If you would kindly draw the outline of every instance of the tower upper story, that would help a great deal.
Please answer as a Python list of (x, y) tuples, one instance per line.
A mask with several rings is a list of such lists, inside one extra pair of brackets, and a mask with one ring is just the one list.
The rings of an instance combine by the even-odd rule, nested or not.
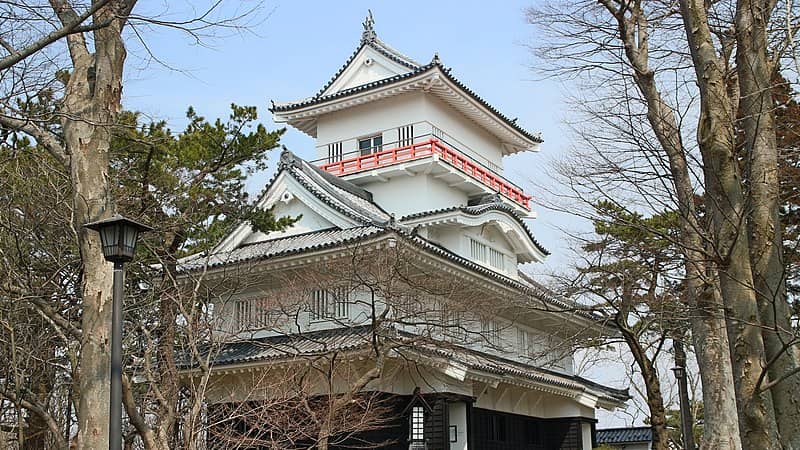
[(531, 195), (504, 177), (503, 158), (508, 155), (536, 149), (542, 141), (540, 137), (525, 130), (489, 104), (451, 75), (450, 70), (444, 67), (436, 54), (428, 64), (422, 64), (396, 51), (377, 38), (371, 13), (363, 23), (364, 28), (359, 46), (342, 67), (314, 96), (299, 101), (273, 104), (274, 121), (286, 123), (316, 139), (316, 164), (326, 172), (339, 176), (371, 192), (378, 204), (399, 218), (423, 212), (479, 203), (488, 195), (495, 195), (522, 216), (535, 217), (531, 202)]

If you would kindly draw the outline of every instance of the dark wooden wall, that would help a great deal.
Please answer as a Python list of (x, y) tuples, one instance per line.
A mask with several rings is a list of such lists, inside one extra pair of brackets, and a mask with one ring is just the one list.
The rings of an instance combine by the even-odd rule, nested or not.
[[(554, 419), (543, 419), (476, 408), (468, 404), (469, 438), (469, 448), (477, 450), (582, 450), (581, 424), (584, 419), (576, 418)], [(333, 438), (336, 443), (329, 447), (333, 450), (379, 448), (387, 450), (408, 450), (410, 403), (420, 401), (420, 397), (406, 396), (391, 396), (386, 393), (386, 400), (394, 412), (383, 428), (362, 432), (355, 436)], [(450, 450), (448, 402), (466, 400), (435, 394), (426, 394), (421, 396), (427, 409), (425, 420), (425, 437), (428, 450)], [(247, 437), (249, 426), (243, 420), (234, 419), (220, 423), (228, 435), (231, 431)], [(212, 431), (208, 444), (208, 449), (219, 450), (227, 449), (229, 443), (215, 442)], [(294, 449), (314, 449), (313, 442), (296, 442)], [(255, 445), (251, 447), (237, 447), (250, 450), (260, 450), (268, 448)]]
[(472, 408), (471, 415), (471, 447), (483, 450), (582, 450), (582, 444), (581, 423), (579, 419), (541, 419), (525, 416), (494, 411), (478, 408)]

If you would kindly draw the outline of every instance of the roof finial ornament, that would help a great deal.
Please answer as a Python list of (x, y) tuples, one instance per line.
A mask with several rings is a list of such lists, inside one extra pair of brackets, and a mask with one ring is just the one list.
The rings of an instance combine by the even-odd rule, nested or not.
[(279, 169), (286, 169), (297, 165), (297, 160), (294, 154), (284, 145), (282, 145), (282, 150), (279, 161)]
[(441, 63), (441, 61), (438, 52), (435, 52), (435, 53), (431, 62), (432, 65), (440, 65)]
[(370, 8), (368, 10), (368, 15), (362, 23), (364, 29), (362, 33), (362, 43), (372, 42), (377, 38), (374, 28), (374, 20), (373, 15)]

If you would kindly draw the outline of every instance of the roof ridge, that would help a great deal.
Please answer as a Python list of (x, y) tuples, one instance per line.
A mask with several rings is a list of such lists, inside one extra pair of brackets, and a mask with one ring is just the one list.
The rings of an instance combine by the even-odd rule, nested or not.
[[(280, 171), (287, 170), (289, 174), (305, 187), (317, 196), (327, 196), (344, 206), (333, 204), (329, 201), (325, 201), (333, 208), (353, 219), (365, 224), (373, 224), (377, 226), (385, 226), (390, 220), (390, 215), (379, 205), (375, 203), (371, 193), (341, 178), (330, 174), (297, 156), (285, 148), (281, 155), (279, 166)], [(374, 211), (370, 211), (348, 199), (343, 197), (342, 193), (328, 187), (330, 186), (339, 189), (366, 202), (387, 217), (382, 217)], [(303, 173), (305, 177), (299, 176), (296, 171)], [(316, 185), (311, 185), (308, 179)]]

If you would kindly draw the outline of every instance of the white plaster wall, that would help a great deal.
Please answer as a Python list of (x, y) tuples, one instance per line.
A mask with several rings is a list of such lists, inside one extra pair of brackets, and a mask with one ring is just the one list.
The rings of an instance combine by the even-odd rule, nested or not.
[(581, 423), (582, 445), (582, 450), (592, 450), (591, 427), (591, 423)]
[(474, 389), (473, 394), (477, 399), (474, 405), (475, 407), (523, 415), (544, 418), (573, 417), (582, 417), (594, 419), (595, 411), (582, 405), (569, 398), (553, 394), (532, 391), (501, 383), (496, 389), (481, 383), (474, 383)]
[[(357, 140), (363, 137), (371, 136), (384, 130), (383, 140), (386, 150), (397, 146), (389, 144), (397, 139), (397, 128), (411, 123), (425, 120), (423, 94), (419, 93), (410, 93), (361, 105), (324, 115), (318, 118), (317, 127), (317, 158), (327, 158), (327, 144), (335, 142), (342, 142), (342, 151), (346, 154), (354, 152), (358, 149)], [(421, 134), (416, 129), (414, 134)]]
[(452, 144), (460, 147), (460, 142), (479, 155), (497, 166), (502, 167), (502, 152), (499, 140), (477, 124), (456, 111), (433, 95), (424, 96), (425, 104), (425, 109), (424, 113), (427, 120), (458, 141)]
[[(467, 450), (468, 439), (467, 432), (467, 407), (465, 402), (454, 402), (448, 404), (449, 426), (456, 426), (456, 442), (450, 442), (450, 450)], [(448, 438), (449, 436), (449, 429), (448, 431)]]
[(444, 182), (429, 175), (418, 174), (414, 176), (404, 176), (393, 178), (386, 182), (378, 182), (366, 184), (362, 186), (373, 194), (374, 201), (389, 213), (394, 213), (397, 218), (414, 213), (467, 204), (467, 196), (464, 192), (449, 186)]
[[(483, 163), (485, 160), (498, 167), (502, 167), (502, 152), (499, 140), (478, 125), (432, 95), (419, 92), (411, 92), (330, 113), (319, 117), (317, 123), (317, 159), (327, 158), (327, 145), (336, 142), (342, 142), (342, 151), (346, 154), (357, 151), (357, 139), (383, 132), (384, 149), (396, 147), (397, 135), (397, 128), (414, 123), (415, 127), (414, 132), (415, 136), (431, 133), (431, 125), (436, 127), (448, 135), (458, 149)], [(429, 122), (424, 125), (418, 122)]]
[(285, 230), (267, 233), (257, 232), (252, 233), (242, 242), (245, 244), (257, 242), (269, 239), (276, 239), (309, 232), (321, 230), (333, 227), (335, 225), (323, 217), (295, 198), (286, 203), (280, 201), (276, 203), (274, 211), (275, 217), (293, 217), (302, 216), (300, 220)]

